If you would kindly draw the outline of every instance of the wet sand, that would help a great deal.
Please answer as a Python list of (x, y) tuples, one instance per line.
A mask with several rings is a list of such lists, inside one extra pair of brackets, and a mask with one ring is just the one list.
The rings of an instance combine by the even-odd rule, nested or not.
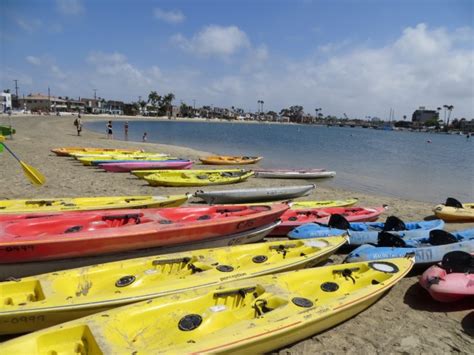
[[(474, 320), (472, 299), (453, 305), (445, 305), (435, 302), (417, 283), (420, 272), (416, 271), (405, 278), (379, 301), (367, 310), (339, 326), (278, 351), (282, 354), (322, 353), (327, 354), (351, 353), (355, 354), (396, 353), (417, 354), (474, 353)], [(174, 156), (195, 160), (200, 156), (219, 152), (202, 152), (183, 147), (106, 139), (104, 122), (104, 135), (84, 130), (81, 136), (77, 136), (73, 117), (23, 116), (12, 116), (12, 123), (17, 132), (12, 139), (5, 142), (22, 160), (38, 169), (45, 175), (47, 182), (43, 187), (32, 186), (24, 176), (20, 165), (5, 151), (0, 156), (0, 199), (123, 195), (168, 195), (195, 191), (200, 188), (175, 188), (153, 187), (129, 174), (107, 173), (81, 164), (69, 158), (55, 156), (49, 149), (64, 146), (79, 146), (144, 149), (148, 151), (168, 153)], [(352, 192), (325, 186), (324, 182), (316, 181), (317, 188), (302, 200), (359, 198), (359, 206), (373, 206), (388, 205), (388, 210), (380, 217), (382, 221), (389, 215), (395, 215), (405, 220), (419, 220), (431, 215), (432, 205), (422, 202)], [(230, 188), (262, 187), (307, 184), (304, 180), (279, 180), (250, 178), (247, 182), (234, 185), (210, 187), (206, 190)], [(473, 228), (474, 224), (448, 224), (446, 230)], [(116, 122), (114, 136), (123, 138), (123, 124)], [(9, 125), (8, 117), (0, 116), (0, 125)], [(337, 255), (332, 258), (335, 262), (342, 260), (343, 256)], [(131, 126), (134, 119), (129, 119)]]

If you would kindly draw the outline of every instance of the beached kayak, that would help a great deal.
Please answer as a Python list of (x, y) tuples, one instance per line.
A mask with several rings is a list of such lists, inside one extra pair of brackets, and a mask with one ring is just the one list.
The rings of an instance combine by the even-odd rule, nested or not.
[(203, 186), (229, 184), (242, 182), (253, 175), (253, 171), (239, 170), (230, 170), (208, 170), (204, 171), (200, 170), (188, 170), (184, 171), (168, 170), (164, 170), (144, 176), (144, 178), (151, 186), (173, 186), (177, 187), (182, 186)]
[(80, 257), (90, 255), (97, 255), (131, 250), (182, 244), (213, 239), (270, 224), (276, 221), (289, 207), (284, 204), (269, 206), (236, 206), (190, 207), (155, 209), (112, 211), (96, 211), (60, 216), (52, 216), (0, 223), (0, 263), (10, 263)]
[(441, 229), (444, 227), (444, 222), (440, 220), (425, 221), (403, 222), (393, 216), (389, 216), (385, 222), (355, 223), (348, 223), (348, 225), (335, 225), (330, 219), (327, 225), (312, 223), (302, 225), (294, 229), (288, 233), (288, 237), (295, 239), (300, 239), (320, 237), (325, 237), (334, 235), (349, 234), (349, 244), (353, 245), (370, 244), (377, 244), (379, 233), (388, 231), (403, 238), (427, 237), (430, 230)]
[[(103, 310), (160, 296), (168, 295), (217, 284), (316, 265), (324, 261), (347, 241), (347, 237), (331, 237), (316, 240), (267, 242), (212, 249), (204, 249), (121, 261), (51, 273), (0, 283), (0, 294), (10, 302), (0, 305), (0, 334), (9, 334), (29, 332), (88, 315)], [(33, 317), (38, 320), (34, 322), (11, 322), (18, 317)]]
[(3, 214), (34, 213), (40, 213), (56, 211), (82, 211), (93, 210), (116, 209), (143, 208), (175, 207), (183, 204), (188, 201), (189, 195), (180, 195), (158, 196), (146, 195), (144, 196), (114, 196), (92, 197), (64, 198), (51, 198), (39, 199), (17, 200), (0, 200), (0, 221)]
[(280, 218), (282, 222), (271, 234), (276, 236), (279, 235), (286, 235), (295, 228), (308, 223), (318, 223), (327, 224), (332, 216), (336, 214), (343, 217), (350, 222), (355, 222), (374, 221), (385, 211), (385, 207), (364, 208), (362, 207), (332, 207), (334, 208), (310, 209), (287, 210)]
[(441, 302), (454, 302), (464, 298), (474, 296), (474, 255), (460, 251), (456, 251), (445, 254), (440, 264), (432, 266), (424, 272), (419, 281), (422, 287), (425, 288), (434, 299)]
[(312, 208), (338, 207), (345, 207), (352, 206), (358, 202), (358, 198), (351, 198), (343, 200), (321, 200), (299, 201), (293, 201), (290, 203), (291, 209)]
[(474, 203), (461, 203), (453, 198), (448, 198), (444, 204), (437, 205), (433, 210), (433, 211), (437, 217), (442, 219), (447, 222), (474, 222)]
[(153, 161), (176, 160), (183, 160), (176, 157), (172, 157), (166, 154), (155, 153), (151, 154), (143, 155), (143, 152), (138, 155), (131, 155), (127, 156), (123, 155), (105, 155), (99, 156), (81, 157), (76, 159), (82, 163), (82, 164), (88, 166), (93, 165), (97, 165), (105, 163), (114, 162), (142, 161)]
[(10, 126), (0, 126), (0, 135), (7, 136), (11, 135), (16, 133), (16, 130)]
[[(92, 315), (16, 338), (0, 344), (0, 354), (53, 354), (79, 352), (90, 354), (120, 354), (125, 352), (131, 354), (197, 354), (206, 353), (259, 354), (269, 352), (301, 340), (332, 327), (356, 315), (374, 303), (409, 272), (414, 262), (409, 258), (368, 262), (312, 268), (264, 276), (208, 287), (195, 289), (167, 296), (160, 297)], [(124, 283), (132, 279), (124, 279)]]
[(54, 153), (59, 156), (70, 156), (75, 153), (90, 154), (98, 154), (105, 153), (103, 154), (118, 153), (128, 153), (132, 154), (144, 152), (141, 150), (126, 149), (104, 148), (82, 147), (62, 147), (60, 148), (55, 148), (51, 150)]
[(239, 165), (254, 164), (258, 162), (264, 158), (262, 157), (237, 156), (209, 156), (198, 159), (204, 164), (213, 165)]
[(352, 251), (346, 258), (346, 262), (364, 261), (402, 257), (406, 255), (415, 255), (415, 260), (416, 264), (431, 264), (440, 262), (445, 254), (452, 251), (463, 251), (469, 253), (474, 253), (474, 233), (469, 232), (467, 235), (456, 237), (451, 234), (441, 230), (435, 230), (430, 232), (429, 238), (425, 238), (403, 239), (395, 235), (385, 232), (381, 233), (379, 237), (378, 246), (369, 245), (365, 244)]
[(307, 195), (315, 188), (315, 185), (302, 185), (298, 186), (273, 187), (269, 188), (253, 188), (228, 190), (210, 191), (197, 191), (194, 196), (202, 199), (209, 204), (224, 203), (235, 203), (258, 202), (282, 200), (295, 198)]
[(259, 170), (255, 171), (255, 176), (259, 178), (269, 178), (292, 179), (313, 179), (334, 177), (337, 174), (333, 171), (326, 171), (323, 169), (294, 170), (286, 170), (278, 169), (276, 170)]
[(105, 163), (99, 164), (99, 167), (107, 171), (112, 172), (129, 172), (133, 170), (161, 169), (189, 169), (193, 165), (192, 161), (183, 160), (181, 161), (143, 161), (125, 162), (121, 162)]

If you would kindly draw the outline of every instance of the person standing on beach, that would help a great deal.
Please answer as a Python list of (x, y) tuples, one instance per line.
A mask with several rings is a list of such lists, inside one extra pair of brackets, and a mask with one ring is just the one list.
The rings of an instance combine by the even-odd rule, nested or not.
[(144, 132), (142, 139), (143, 142), (146, 142), (147, 140), (147, 132)]
[(124, 132), (125, 140), (128, 140), (128, 133), (129, 125), (127, 120), (124, 124)]
[(112, 121), (109, 120), (106, 126), (107, 134), (107, 139), (112, 138), (113, 140), (113, 134)]

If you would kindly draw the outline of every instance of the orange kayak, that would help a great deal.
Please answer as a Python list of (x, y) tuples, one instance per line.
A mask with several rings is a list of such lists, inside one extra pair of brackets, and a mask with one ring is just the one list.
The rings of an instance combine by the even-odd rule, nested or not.
[(254, 164), (258, 162), (264, 158), (262, 157), (237, 156), (209, 156), (207, 157), (200, 158), (200, 160), (203, 164), (216, 165), (241, 165)]

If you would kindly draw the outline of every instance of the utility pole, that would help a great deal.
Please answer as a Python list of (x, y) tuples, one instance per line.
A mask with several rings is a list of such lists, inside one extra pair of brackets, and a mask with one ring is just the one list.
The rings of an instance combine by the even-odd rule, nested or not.
[(197, 100), (193, 99), (193, 108), (195, 111), (195, 105), (196, 101)]
[(50, 92), (50, 88), (48, 85), (48, 106), (49, 106), (48, 110), (51, 111), (51, 105)]
[(18, 100), (18, 88), (19, 90), (18, 83), (18, 79), (14, 79), (13, 81), (15, 82), (15, 93)]
[(97, 89), (93, 89), (94, 93), (94, 100), (98, 99), (97, 98), (97, 94), (96, 96)]

